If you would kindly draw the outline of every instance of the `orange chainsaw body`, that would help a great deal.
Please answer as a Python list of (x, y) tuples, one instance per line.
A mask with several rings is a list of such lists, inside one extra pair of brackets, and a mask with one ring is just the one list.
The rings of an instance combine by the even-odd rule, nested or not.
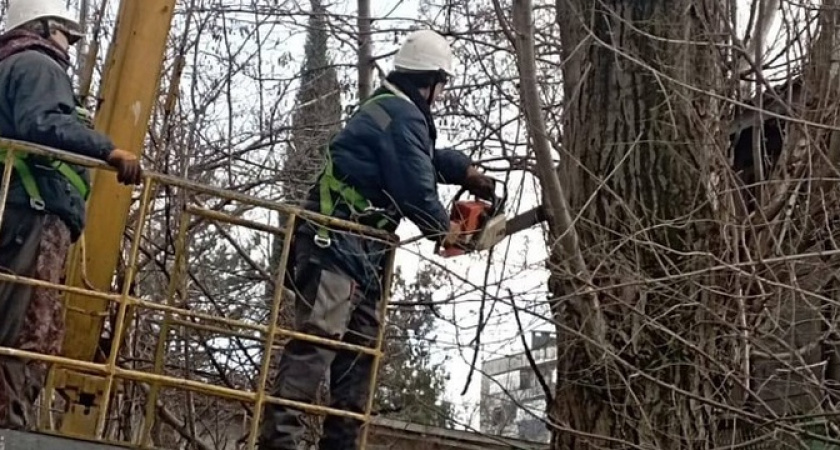
[[(450, 220), (460, 224), (461, 232), (466, 235), (464, 244), (468, 244), (474, 234), (482, 230), (488, 219), (493, 214), (495, 207), (491, 204), (481, 200), (463, 200), (454, 202), (450, 215)], [(444, 247), (442, 255), (445, 257), (451, 257), (463, 255), (468, 251), (462, 245)]]
[(492, 199), (484, 200), (477, 198), (473, 200), (461, 200), (462, 195), (467, 191), (462, 188), (455, 196), (450, 213), (450, 221), (460, 225), (461, 234), (456, 243), (436, 247), (436, 251), (443, 257), (448, 258), (491, 249), (497, 244), (510, 235), (532, 227), (546, 220), (545, 210), (542, 205), (508, 219), (504, 214), (504, 210), (507, 198), (507, 187), (503, 182), (496, 181), (498, 186), (502, 187), (501, 195), (494, 194)]

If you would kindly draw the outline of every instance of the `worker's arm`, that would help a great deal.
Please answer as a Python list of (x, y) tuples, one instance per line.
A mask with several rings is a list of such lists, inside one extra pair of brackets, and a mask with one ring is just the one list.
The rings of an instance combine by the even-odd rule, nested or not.
[(11, 88), (7, 94), (12, 105), (15, 127), (18, 134), (14, 138), (106, 161), (115, 146), (107, 136), (88, 128), (74, 115), (75, 105), (72, 88), (69, 78), (58, 64), (46, 55), (34, 51), (24, 52), (15, 63), (12, 73)]
[(489, 199), (493, 197), (496, 185), (495, 180), (479, 172), (469, 157), (458, 151), (451, 149), (440, 149), (435, 151), (435, 158), (434, 162), (437, 173), (439, 183), (458, 185), (465, 187), (469, 192), (482, 198)]
[(435, 150), (433, 161), (437, 177), (438, 183), (462, 186), (465, 181), (468, 169), (472, 165), (471, 160), (468, 156), (461, 152), (450, 148), (444, 148)]
[(433, 240), (441, 239), (450, 229), (449, 215), (438, 197), (435, 166), (429, 151), (431, 144), (424, 118), (419, 113), (396, 118), (392, 121), (387, 131), (390, 145), (385, 146), (380, 155), (380, 167), (385, 190), (401, 213), (416, 225), (425, 236)]

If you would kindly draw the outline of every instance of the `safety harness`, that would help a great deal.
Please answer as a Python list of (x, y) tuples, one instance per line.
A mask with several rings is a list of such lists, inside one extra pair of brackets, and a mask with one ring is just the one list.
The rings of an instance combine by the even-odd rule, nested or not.
[[(45, 210), (46, 204), (42, 196), (36, 179), (31, 170), (29, 162), (31, 154), (19, 151), (15, 153), (13, 166), (18, 175), (21, 183), (30, 200), (30, 205), (34, 210), (41, 211)], [(63, 161), (52, 158), (47, 158), (46, 162), (51, 169), (55, 170), (67, 180), (78, 192), (85, 202), (89, 198), (90, 192), (90, 184), (68, 164)], [(83, 108), (76, 108), (75, 114), (77, 118), (87, 125), (91, 126), (91, 119), (90, 112)], [(0, 165), (6, 159), (7, 149), (0, 148)], [(40, 163), (42, 156), (35, 164)]]
[[(372, 203), (354, 188), (336, 177), (330, 152), (330, 144), (325, 147), (325, 155), (326, 163), (319, 182), (320, 194), (320, 211), (322, 215), (331, 216), (335, 211), (337, 202), (333, 195), (335, 195), (349, 207), (352, 219), (357, 219), (382, 215), (379, 219), (375, 221), (373, 226), (378, 229), (384, 228), (391, 220), (384, 214), (384, 209), (375, 207)], [(384, 93), (374, 96), (363, 103), (353, 116), (362, 112), (369, 114), (377, 125), (382, 131), (386, 130), (391, 121), (391, 117), (385, 109), (375, 102), (383, 99), (398, 96), (392, 93)], [(316, 245), (322, 248), (328, 248), (331, 244), (328, 227), (321, 225), (314, 239)]]
[[(22, 185), (30, 200), (30, 206), (37, 211), (43, 211), (46, 205), (44, 201), (37, 183), (28, 162), (30, 154), (22, 152), (17, 152), (14, 157), (14, 168), (18, 175)], [(90, 193), (90, 186), (72, 167), (63, 161), (53, 159), (49, 159), (49, 166), (63, 176), (79, 193), (86, 202)], [(0, 159), (5, 159), (7, 153), (7, 149), (0, 149)]]

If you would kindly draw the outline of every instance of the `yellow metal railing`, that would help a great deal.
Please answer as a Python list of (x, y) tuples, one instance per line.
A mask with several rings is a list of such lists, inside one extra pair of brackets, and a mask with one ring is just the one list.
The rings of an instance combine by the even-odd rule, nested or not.
[[(351, 222), (343, 221), (282, 204), (157, 173), (146, 172), (125, 266), (126, 271), (119, 292), (104, 292), (51, 283), (0, 272), (0, 280), (24, 284), (107, 301), (117, 306), (110, 349), (105, 362), (99, 363), (0, 347), (0, 354), (45, 362), (52, 367), (41, 401), (40, 432), (59, 434), (52, 427), (53, 415), (62, 415), (54, 410), (54, 372), (56, 368), (69, 368), (106, 378), (101, 406), (96, 409), (97, 440), (137, 448), (151, 448), (151, 431), (156, 419), (156, 407), (161, 388), (166, 387), (234, 401), (253, 407), (248, 426), (247, 450), (255, 448), (263, 406), (267, 403), (285, 405), (317, 415), (334, 415), (356, 419), (362, 422), (361, 449), (366, 445), (382, 349), (389, 289), (397, 241), (396, 236)], [(370, 239), (389, 243), (383, 283), (383, 295), (378, 310), (381, 326), (374, 347), (368, 348), (297, 332), (278, 326), (279, 311), (286, 296), (284, 284), (295, 224), (300, 220), (313, 221), (338, 230), (362, 234)], [(186, 295), (181, 287), (188, 273), (188, 230), (192, 217), (283, 237), (282, 251), (274, 283), (275, 287), (267, 325), (189, 309), (188, 299), (175, 300)], [(373, 355), (374, 361), (366, 410), (361, 414), (318, 405), (301, 403), (266, 395), (272, 351), (279, 338), (295, 338), (323, 345)], [(181, 205), (177, 236), (174, 242), (175, 262), (163, 299), (151, 295), (140, 298), (130, 294), (137, 275), (140, 250), (156, 189), (166, 186), (183, 191), (180, 198), (189, 199), (195, 196), (237, 203), (282, 214), (287, 220), (282, 228), (191, 204)], [(229, 339), (242, 338), (258, 342), (262, 347), (262, 360), (259, 364), (256, 385), (253, 389), (240, 389), (167, 374), (165, 369), (168, 335), (173, 325), (222, 335)], [(150, 371), (125, 368), (119, 361), (129, 320), (143, 310), (163, 315)], [(116, 438), (105, 432), (116, 383), (144, 383), (148, 390), (142, 421), (142, 432)], [(0, 191), (0, 228), (3, 220), (16, 151), (57, 158), (83, 166), (110, 170), (99, 161), (41, 146), (0, 138), (0, 147), (7, 149)]]

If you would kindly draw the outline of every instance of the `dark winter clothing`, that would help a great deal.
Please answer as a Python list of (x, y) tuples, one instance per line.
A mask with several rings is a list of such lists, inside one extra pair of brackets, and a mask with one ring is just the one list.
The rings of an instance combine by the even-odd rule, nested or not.
[[(114, 146), (108, 138), (88, 128), (76, 115), (76, 104), (70, 79), (65, 71), (70, 63), (66, 52), (51, 41), (29, 32), (13, 31), (0, 36), (0, 136), (34, 143), (105, 160)], [(62, 282), (66, 257), (71, 243), (79, 237), (84, 227), (85, 204), (81, 194), (45, 158), (28, 156), (26, 161), (38, 186), (45, 205), (43, 210), (33, 209), (16, 170), (10, 188), (7, 205), (0, 229), (0, 271), (58, 284)], [(59, 355), (64, 337), (64, 312), (59, 291), (25, 286), (13, 283), (0, 282), (0, 345), (50, 355)], [(46, 371), (44, 365), (10, 357), (0, 357), (0, 428), (25, 428), (30, 424), (35, 402), (42, 388)], [(83, 167), (70, 166), (86, 181), (88, 173)]]
[[(389, 220), (384, 228), (393, 232), (403, 216), (412, 221), (431, 239), (441, 239), (449, 231), (449, 215), (438, 198), (437, 183), (463, 184), (470, 162), (469, 157), (452, 150), (434, 150), (435, 131), (428, 105), (416, 89), (410, 97), (389, 83), (373, 94), (395, 94), (375, 101), (380, 109), (363, 108), (331, 142), (330, 151), (336, 177), (354, 188), (376, 207), (382, 209)], [(330, 231), (330, 245), (323, 249), (312, 242), (318, 227), (304, 223), (295, 234), (295, 251), (289, 266), (289, 288), (296, 293), (296, 326), (307, 333), (370, 347), (374, 345), (381, 326), (379, 317), (383, 267), (387, 250), (386, 245), (349, 233)], [(366, 405), (373, 357), (316, 345), (293, 339), (284, 349), (272, 392), (274, 396), (305, 402), (313, 402), (324, 373), (330, 369), (330, 407), (362, 413)], [(274, 405), (267, 405), (260, 440), (260, 450), (294, 450), (303, 433), (302, 412)], [(361, 424), (354, 420), (330, 416), (326, 419), (320, 448), (324, 450), (355, 450)], [(315, 184), (305, 207), (320, 213), (320, 189)], [(334, 217), (352, 218), (348, 206), (339, 201)], [(368, 225), (378, 221), (376, 213)]]
[[(376, 207), (385, 209), (390, 224), (384, 228), (393, 232), (402, 218), (408, 218), (430, 239), (441, 239), (449, 230), (449, 213), (438, 198), (437, 183), (462, 185), (471, 160), (463, 153), (449, 149), (434, 149), (434, 125), (419, 108), (394, 86), (379, 88), (373, 96), (391, 92), (400, 94), (375, 102), (390, 116), (390, 122), (385, 131), (380, 128), (374, 115), (363, 112), (357, 114), (333, 140), (330, 148), (336, 177), (355, 188)], [(338, 231), (329, 233), (333, 244), (326, 250), (335, 263), (362, 284), (377, 283), (371, 269), (382, 266), (385, 247), (352, 234)], [(320, 213), (320, 193), (317, 183), (311, 191), (305, 207)], [(341, 201), (333, 216), (346, 219), (350, 217), (349, 209)], [(301, 234), (314, 235), (316, 226), (306, 225), (301, 228)], [(420, 93), (415, 94), (416, 101), (428, 108)]]
[[(428, 101), (419, 91), (416, 85), (416, 78), (422, 77), (429, 81), (434, 77), (427, 74), (422, 74), (398, 72), (392, 72), (387, 77), (388, 82), (408, 97), (420, 111), (423, 115), (428, 125), (429, 138), (434, 146), (437, 138), (437, 129), (433, 119), (430, 105)], [(380, 89), (378, 93), (388, 92), (386, 89)], [(435, 83), (429, 83), (430, 90)]]
[[(69, 229), (57, 216), (45, 214), (29, 209), (7, 209), (0, 233), (0, 267), (17, 275), (60, 284), (64, 273), (64, 265), (71, 239)], [(26, 285), (2, 282), (0, 286), (0, 345), (54, 356), (59, 355), (64, 337), (64, 316), (60, 292), (52, 289), (35, 288)], [(25, 361), (14, 357), (0, 356), (0, 428), (24, 429), (35, 423), (33, 419), (35, 403), (44, 383), (46, 368), (42, 363)]]
[[(296, 293), (295, 310), (295, 326), (299, 331), (323, 337), (342, 340), (353, 344), (370, 346), (374, 344), (380, 327), (378, 301), (381, 296), (381, 286), (361, 286), (317, 251), (310, 239), (297, 243), (294, 258), (296, 275), (291, 289)], [(271, 394), (281, 398), (307, 403), (315, 402), (322, 378), (329, 368), (330, 406), (338, 409), (362, 413), (366, 404), (373, 360), (371, 356), (314, 344), (294, 339), (285, 345)], [(265, 410), (260, 446), (260, 450), (282, 450), (297, 449), (297, 443), (303, 438), (305, 412), (269, 404)], [(326, 450), (356, 449), (356, 441), (359, 435), (359, 424), (352, 420), (329, 415), (324, 422), (324, 434), (320, 441), (320, 448)]]
[(0, 61), (4, 60), (12, 55), (29, 50), (37, 50), (47, 55), (66, 70), (70, 67), (70, 58), (68, 53), (53, 41), (45, 38), (38, 34), (30, 31), (17, 29), (0, 35)]
[[(462, 153), (452, 150), (435, 150), (433, 138), (436, 134), (434, 125), (415, 104), (399, 96), (381, 99), (376, 103), (387, 112), (392, 121), (385, 132), (380, 129), (374, 117), (363, 112), (357, 115), (333, 141), (330, 148), (337, 176), (356, 189), (377, 207), (389, 209), (393, 231), (402, 217), (412, 220), (428, 237), (437, 237), (449, 230), (449, 215), (438, 197), (437, 183), (462, 184), (471, 160)], [(384, 87), (373, 94), (388, 93)], [(312, 189), (313, 196), (318, 196), (318, 189)]]
[[(13, 31), (0, 36), (0, 136), (34, 143), (104, 160), (114, 148), (114, 144), (105, 136), (90, 129), (74, 115), (77, 103), (73, 93), (71, 81), (65, 70), (69, 61), (65, 53), (53, 43), (33, 33)], [(77, 239), (84, 227), (85, 204), (81, 196), (63, 176), (46, 164), (30, 164), (36, 178), (48, 212), (59, 216), (70, 229), (73, 241)], [(8, 199), (8, 205), (29, 207), (29, 198), (15, 174)], [(76, 166), (71, 167), (88, 181), (87, 169)]]

